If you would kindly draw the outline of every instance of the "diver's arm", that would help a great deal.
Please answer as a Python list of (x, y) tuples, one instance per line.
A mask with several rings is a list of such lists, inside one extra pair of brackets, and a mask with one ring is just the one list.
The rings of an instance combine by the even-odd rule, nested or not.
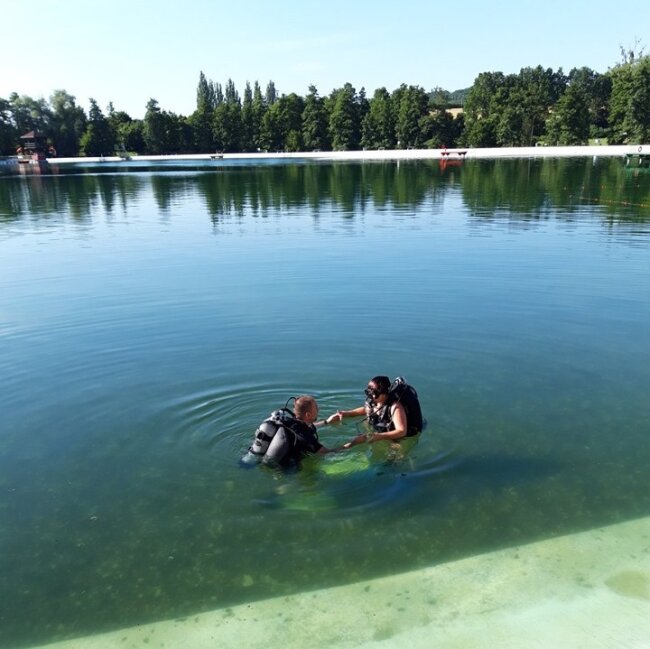
[(398, 403), (393, 406), (391, 417), (393, 428), (394, 429), (386, 432), (375, 432), (368, 440), (369, 443), (385, 440), (397, 440), (406, 436), (407, 430), (407, 418), (405, 410), (401, 403)]
[(363, 443), (368, 440), (366, 434), (360, 434), (344, 444), (336, 450), (339, 451), (347, 450), (359, 444)]
[[(351, 410), (338, 410), (335, 414), (331, 415), (324, 421), (324, 425), (330, 425), (334, 423), (340, 423), (345, 417), (354, 417), (367, 415), (367, 411), (366, 406), (361, 406)], [(353, 447), (366, 441), (366, 434), (361, 434), (337, 448), (332, 450), (331, 452), (339, 452)]]
[(326, 419), (326, 423), (329, 424), (336, 422), (342, 422), (343, 418), (362, 416), (366, 414), (366, 406), (361, 406), (351, 410), (337, 410), (337, 412)]

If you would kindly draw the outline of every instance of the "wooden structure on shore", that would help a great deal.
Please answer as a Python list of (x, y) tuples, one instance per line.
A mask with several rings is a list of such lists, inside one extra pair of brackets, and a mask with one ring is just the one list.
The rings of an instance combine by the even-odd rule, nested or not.
[(21, 143), (17, 148), (17, 157), (19, 163), (28, 164), (47, 164), (47, 157), (48, 151), (47, 139), (45, 135), (37, 131), (31, 131), (20, 137)]

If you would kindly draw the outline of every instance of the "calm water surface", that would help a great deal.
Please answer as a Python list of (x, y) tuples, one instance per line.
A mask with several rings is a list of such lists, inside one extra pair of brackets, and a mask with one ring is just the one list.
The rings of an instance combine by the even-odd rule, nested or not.
[[(0, 647), (21, 646), (407, 570), (493, 549), (650, 514), (650, 175), (626, 170), (620, 160), (479, 161), (444, 169), (431, 162), (233, 166), (131, 172), (125, 167), (78, 170), (44, 176), (0, 177)], [(344, 458), (314, 459), (293, 476), (237, 467), (259, 421), (295, 394), (314, 393), (324, 413), (359, 405), (367, 379), (374, 374), (404, 375), (419, 391), (428, 426), (416, 444), (392, 460), (386, 447), (358, 448)], [(338, 444), (356, 433), (353, 423), (323, 431), (324, 444)]]

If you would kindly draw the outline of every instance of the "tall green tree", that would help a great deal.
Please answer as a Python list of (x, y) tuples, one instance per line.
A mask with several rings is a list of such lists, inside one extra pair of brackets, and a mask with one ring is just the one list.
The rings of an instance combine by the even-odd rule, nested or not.
[(90, 98), (90, 108), (87, 126), (85, 131), (80, 140), (80, 150), (83, 155), (90, 156), (109, 155), (113, 153), (115, 149), (115, 144), (110, 125), (94, 98)]
[(212, 85), (214, 92), (214, 106), (215, 108), (224, 102), (224, 96), (222, 87), (220, 83), (216, 83)]
[(484, 147), (497, 146), (529, 146), (535, 143), (545, 134), (546, 122), (552, 108), (562, 94), (566, 86), (566, 79), (561, 69), (556, 72), (538, 66), (534, 68), (523, 68), (518, 75), (505, 76), (501, 73), (480, 73), (468, 95), (465, 105), (466, 129), (463, 139), (467, 145)]
[(240, 105), (241, 103), (240, 97), (235, 85), (232, 79), (228, 79), (225, 90), (225, 94), (224, 98), (226, 103), (232, 104), (236, 104)]
[(229, 152), (241, 151), (242, 131), (242, 114), (240, 98), (233, 81), (230, 78), (227, 83), (223, 102), (216, 106), (214, 113), (212, 127), (214, 140), (218, 149)]
[(200, 152), (208, 152), (214, 150), (214, 141), (212, 125), (213, 117), (216, 104), (216, 91), (213, 83), (207, 80), (202, 70), (200, 73), (196, 96), (196, 109), (190, 119), (194, 136), (194, 148)]
[(421, 129), (425, 147), (430, 148), (455, 147), (463, 128), (463, 119), (462, 115), (456, 118), (446, 110), (442, 108), (436, 108), (421, 120)]
[(254, 140), (254, 127), (253, 104), (253, 92), (249, 82), (247, 81), (245, 86), (242, 105), (241, 116), (241, 139), (240, 146), (243, 151), (252, 151), (255, 149)]
[(478, 75), (468, 94), (464, 108), (465, 122), (464, 145), (474, 147), (493, 147), (497, 145), (497, 125), (499, 118), (500, 106), (504, 101), (508, 93), (508, 82), (504, 74), (500, 72), (483, 72)]
[(255, 80), (254, 84), (251, 110), (252, 114), (251, 133), (253, 149), (266, 149), (262, 140), (262, 127), (264, 116), (268, 109), (267, 105), (261, 90), (259, 83)]
[(615, 143), (644, 143), (649, 141), (650, 137), (650, 56), (642, 56), (638, 58), (634, 58), (629, 62), (617, 65), (610, 72), (612, 83), (612, 89), (610, 103), (610, 142)]
[(0, 155), (10, 155), (14, 153), (18, 143), (18, 133), (11, 120), (11, 111), (9, 101), (0, 97)]
[(591, 122), (589, 108), (589, 98), (581, 84), (571, 84), (556, 103), (552, 114), (547, 121), (547, 132), (549, 144), (558, 145), (579, 145), (588, 143)]
[(268, 82), (266, 89), (265, 98), (266, 105), (270, 107), (275, 103), (278, 97), (276, 88), (275, 84), (272, 80)]
[(369, 108), (362, 121), (362, 134), (361, 143), (364, 148), (369, 149), (390, 149), (394, 148), (396, 142), (395, 135), (395, 120), (391, 103), (391, 97), (385, 86), (375, 90), (373, 96), (369, 102)]
[(79, 151), (81, 138), (86, 129), (87, 119), (84, 109), (77, 105), (75, 97), (63, 90), (55, 90), (50, 99), (51, 112), (48, 130), (48, 135), (59, 156), (69, 157), (77, 155)]
[(259, 137), (260, 149), (264, 151), (280, 151), (284, 150), (284, 141), (282, 137), (279, 121), (279, 109), (276, 107), (278, 102), (274, 102), (274, 104), (266, 109), (261, 120)]
[(545, 69), (540, 66), (533, 68), (523, 68), (515, 79), (505, 100), (505, 109), (500, 116), (497, 137), (498, 144), (502, 146), (531, 146), (544, 135), (550, 111), (564, 91), (566, 84), (566, 79), (561, 69), (556, 72), (549, 68)]
[(210, 80), (209, 82), (202, 71), (200, 73), (196, 94), (196, 110), (210, 113), (216, 106), (216, 94), (214, 85)]
[(143, 136), (146, 152), (155, 155), (166, 153), (166, 128), (165, 119), (156, 99), (151, 98), (146, 105), (143, 128)]
[(162, 122), (164, 135), (163, 146), (163, 150), (168, 153), (173, 154), (187, 153), (193, 149), (193, 142), (194, 136), (191, 121), (183, 115), (179, 115), (169, 111), (162, 111)]
[(589, 113), (590, 127), (590, 137), (605, 137), (609, 123), (609, 105), (612, 87), (612, 81), (609, 75), (599, 73), (587, 67), (571, 69), (567, 79), (568, 86), (573, 86), (580, 89), (587, 96), (587, 109)]
[(327, 116), (324, 101), (319, 95), (315, 85), (309, 85), (309, 93), (305, 99), (305, 106), (302, 115), (302, 133), (305, 150), (323, 150), (329, 148), (329, 141), (327, 127)]
[(107, 119), (112, 132), (116, 150), (120, 150), (124, 149), (128, 151), (135, 151), (135, 149), (130, 149), (125, 146), (126, 134), (129, 126), (133, 121), (129, 114), (124, 111), (116, 111), (111, 101), (107, 108)]
[(362, 128), (363, 122), (366, 116), (369, 111), (369, 101), (366, 95), (365, 87), (361, 87), (357, 95), (357, 119), (359, 127), (359, 143), (361, 140), (362, 132)]
[(26, 95), (19, 96), (15, 91), (9, 98), (9, 105), (11, 114), (11, 118), (20, 137), (27, 132), (34, 130), (47, 134), (48, 129), (51, 119), (51, 111), (49, 106), (45, 99), (41, 98), (36, 100)]
[(424, 145), (425, 135), (422, 130), (423, 120), (428, 114), (429, 98), (424, 89), (418, 86), (410, 86), (402, 85), (393, 95), (393, 105), (395, 112), (397, 146), (402, 149), (415, 147), (419, 148)]
[(358, 107), (356, 90), (350, 83), (346, 83), (343, 88), (333, 90), (329, 98), (330, 111), (328, 128), (333, 150), (354, 150), (360, 148), (361, 136), (361, 122)]
[(125, 122), (118, 125), (116, 139), (117, 144), (122, 145), (127, 152), (132, 152), (138, 154), (143, 154), (147, 151), (144, 136), (144, 124), (143, 120), (137, 119), (132, 119), (131, 121)]
[(304, 109), (304, 99), (295, 93), (279, 96), (263, 115), (260, 137), (262, 149), (274, 151), (298, 151), (303, 149), (302, 132), (302, 116)]
[(291, 93), (288, 95), (282, 95), (273, 106), (272, 109), (277, 109), (278, 116), (277, 123), (280, 133), (280, 137), (285, 151), (295, 152), (304, 150), (303, 139), (303, 127), (302, 116), (305, 109), (305, 103), (303, 98), (295, 93)]

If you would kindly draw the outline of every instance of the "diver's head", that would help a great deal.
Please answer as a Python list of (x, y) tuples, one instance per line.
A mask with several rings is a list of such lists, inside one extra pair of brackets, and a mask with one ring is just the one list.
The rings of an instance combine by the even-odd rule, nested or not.
[(314, 397), (307, 395), (303, 395), (295, 398), (294, 409), (295, 417), (309, 424), (313, 423), (317, 418), (319, 409), (316, 401)]
[(373, 403), (383, 404), (387, 400), (390, 387), (390, 379), (386, 376), (374, 376), (369, 382), (364, 392), (369, 401)]

